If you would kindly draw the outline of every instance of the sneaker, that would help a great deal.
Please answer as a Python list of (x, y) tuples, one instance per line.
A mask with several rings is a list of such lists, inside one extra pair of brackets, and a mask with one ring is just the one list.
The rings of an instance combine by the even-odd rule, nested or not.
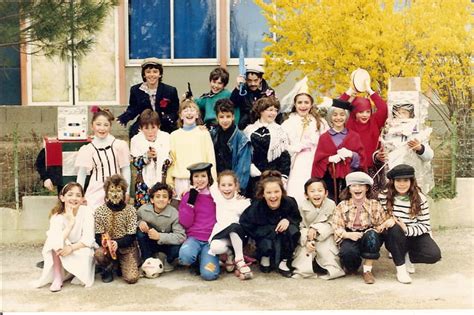
[(363, 279), (366, 284), (371, 284), (375, 283), (375, 278), (372, 273), (371, 271), (368, 271), (363, 273)]
[(406, 269), (404, 270), (399, 270), (401, 269), (397, 267), (397, 271), (396, 276), (397, 274), (397, 279), (400, 283), (407, 284), (411, 283), (412, 281), (411, 276), (410, 278), (408, 271), (407, 273)]

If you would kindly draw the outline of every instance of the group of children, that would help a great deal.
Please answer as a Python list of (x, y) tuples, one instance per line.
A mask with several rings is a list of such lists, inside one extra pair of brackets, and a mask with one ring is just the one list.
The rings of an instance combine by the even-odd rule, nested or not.
[[(177, 129), (169, 133), (161, 130), (163, 118), (154, 107), (143, 109), (138, 121), (139, 131), (130, 140), (130, 151), (126, 142), (110, 135), (114, 115), (102, 109), (93, 114), (92, 123), (94, 140), (80, 149), (76, 162), (79, 171), (76, 183), (69, 183), (60, 191), (58, 205), (52, 210), (47, 240), (43, 249), (45, 264), (38, 287), (52, 282), (50, 291), (60, 291), (63, 282), (70, 275), (79, 283), (89, 286), (94, 282), (94, 260), (100, 270), (103, 282), (113, 281), (114, 271), (130, 284), (138, 281), (141, 272), (155, 276), (161, 271), (171, 271), (178, 265), (187, 266), (207, 281), (219, 278), (221, 264), (230, 272), (234, 271), (242, 279), (253, 278), (250, 264), (256, 259), (263, 274), (274, 270), (286, 277), (332, 279), (356, 272), (362, 264), (364, 282), (375, 283), (372, 271), (372, 262), (378, 258), (383, 241), (392, 255), (400, 283), (411, 283), (409, 273), (414, 272), (413, 263), (433, 263), (441, 259), (440, 250), (430, 235), (429, 213), (427, 200), (417, 186), (414, 169), (408, 165), (398, 165), (388, 172), (386, 186), (374, 188), (373, 176), (380, 175), (374, 171), (376, 161), (385, 161), (378, 142), (381, 128), (387, 117), (386, 103), (367, 85), (367, 90), (378, 109), (373, 114), (368, 99), (357, 97), (350, 103), (354, 93), (350, 89), (328, 109), (327, 122), (317, 111), (312, 96), (305, 89), (296, 94), (292, 111), (282, 124), (278, 124), (280, 104), (267, 85), (263, 90), (263, 68), (248, 68), (245, 87), (254, 98), (250, 113), (234, 104), (224, 92), (229, 73), (220, 67), (210, 74), (211, 92), (197, 99), (187, 98), (181, 101), (177, 115)], [(134, 207), (129, 204), (131, 176), (130, 161), (136, 168)], [(148, 71), (150, 63), (144, 63), (142, 74), (145, 83), (157, 75)], [(243, 254), (247, 244), (256, 246), (252, 258)], [(83, 189), (87, 174), (91, 178), (84, 194)], [(237, 120), (237, 113), (248, 120), (245, 124)], [(374, 192), (381, 193), (376, 200), (371, 196)], [(150, 90), (142, 85), (141, 90)]]

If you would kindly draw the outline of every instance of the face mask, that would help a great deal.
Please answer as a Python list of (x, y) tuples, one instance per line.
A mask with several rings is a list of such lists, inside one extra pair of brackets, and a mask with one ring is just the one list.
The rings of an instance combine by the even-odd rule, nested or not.
[(122, 188), (122, 187), (111, 184), (107, 192), (106, 199), (107, 206), (113, 210), (113, 211), (117, 211), (122, 210), (125, 206), (125, 202), (124, 200), (125, 194)]

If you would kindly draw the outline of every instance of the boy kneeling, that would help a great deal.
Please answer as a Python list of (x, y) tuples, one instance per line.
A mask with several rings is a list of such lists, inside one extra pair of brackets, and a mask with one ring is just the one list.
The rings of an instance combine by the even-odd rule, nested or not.
[(179, 222), (178, 211), (174, 207), (170, 205), (172, 194), (171, 188), (166, 184), (158, 182), (149, 190), (150, 200), (150, 204), (142, 205), (137, 212), (138, 221), (137, 238), (140, 247), (142, 262), (151, 257), (158, 252), (166, 254), (166, 260), (161, 259), (164, 265), (164, 271), (166, 272), (174, 269), (172, 264), (179, 255), (180, 248), (186, 237), (185, 231)]

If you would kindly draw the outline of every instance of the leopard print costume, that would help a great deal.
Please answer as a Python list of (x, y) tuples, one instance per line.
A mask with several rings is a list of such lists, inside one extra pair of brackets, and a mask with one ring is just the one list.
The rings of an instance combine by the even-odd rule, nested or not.
[[(113, 211), (104, 204), (95, 210), (95, 234), (109, 233), (111, 239), (116, 239), (121, 238), (127, 235), (135, 235), (136, 231), (137, 217), (135, 208), (128, 204), (122, 211)], [(139, 254), (137, 242), (136, 241), (129, 247), (117, 249), (117, 260), (120, 266), (123, 280), (131, 284), (136, 283), (138, 280), (140, 275), (138, 267), (139, 263)], [(104, 255), (103, 249), (101, 248), (95, 250), (95, 258), (98, 265), (108, 269), (113, 268), (114, 261), (111, 259), (110, 255)]]

